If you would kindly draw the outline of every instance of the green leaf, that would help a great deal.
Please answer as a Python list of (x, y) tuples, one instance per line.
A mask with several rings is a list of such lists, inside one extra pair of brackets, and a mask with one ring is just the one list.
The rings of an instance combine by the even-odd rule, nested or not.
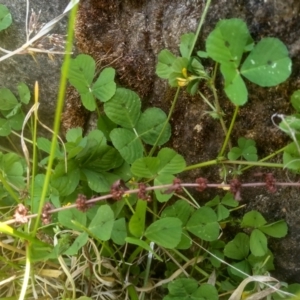
[[(244, 279), (248, 277), (248, 276), (243, 274), (240, 272), (236, 270), (237, 269), (245, 273), (249, 275), (253, 274), (252, 273), (251, 267), (248, 261), (247, 260), (243, 260), (243, 261), (231, 263), (231, 265), (227, 267), (228, 272), (230, 276), (234, 278), (236, 280), (240, 278)], [(231, 266), (237, 268), (236, 269), (231, 268)]]
[(80, 93), (82, 103), (86, 109), (90, 111), (94, 111), (96, 108), (96, 103), (95, 99), (93, 95), (90, 91), (85, 91), (87, 92)]
[(100, 206), (96, 214), (92, 220), (88, 228), (91, 233), (100, 240), (105, 241), (109, 240), (111, 236), (114, 224), (114, 214), (112, 210), (109, 206), (105, 204)]
[(77, 231), (79, 228), (71, 221), (74, 220), (78, 223), (79, 223), (83, 226), (86, 226), (86, 221), (87, 221), (86, 217), (86, 213), (84, 213), (75, 208), (69, 208), (71, 209), (59, 211), (58, 214), (58, 220), (61, 225), (65, 227)]
[(115, 75), (115, 71), (114, 69), (110, 67), (111, 68), (105, 68), (100, 74), (97, 80), (93, 85), (92, 90), (92, 92), (96, 98), (103, 102), (105, 102), (109, 100), (115, 94), (116, 90), (116, 84), (114, 81)]
[[(188, 299), (187, 297), (190, 297), (192, 293), (194, 293), (198, 287), (198, 284), (196, 280), (192, 278), (179, 278), (169, 283), (168, 285), (169, 295), (176, 296), (175, 300), (178, 297), (182, 297), (179, 299)], [(189, 299), (193, 299), (194, 298), (189, 298)], [(173, 298), (172, 296), (171, 300)]]
[[(25, 118), (23, 112), (21, 112), (9, 117), (8, 121), (11, 128), (11, 129), (16, 130), (21, 130), (23, 125), (24, 119)], [(17, 110), (19, 110), (18, 108)]]
[(148, 239), (156, 243), (160, 246), (171, 249), (175, 248), (179, 243), (181, 239), (182, 227), (181, 229), (182, 222), (177, 218), (169, 217), (167, 217), (156, 221), (149, 226), (146, 230), (145, 235)]
[(217, 221), (217, 216), (215, 212), (209, 207), (204, 206), (200, 208), (193, 213), (189, 221), (188, 221), (186, 229), (198, 237), (206, 241), (213, 241), (217, 239), (219, 235), (219, 225)]
[[(216, 249), (211, 249), (210, 252), (216, 256), (217, 256), (217, 258), (213, 256), (210, 256), (209, 258), (210, 263), (211, 261), (212, 266), (216, 268), (220, 268), (222, 264), (220, 260), (224, 260), (224, 255), (220, 250)], [(220, 259), (217, 259), (218, 258)]]
[(19, 95), (21, 102), (26, 103), (24, 104), (28, 104), (30, 100), (31, 96), (30, 91), (27, 85), (26, 84), (21, 82), (22, 83), (19, 83), (17, 87)]
[(189, 236), (188, 232), (183, 229), (182, 232), (181, 239), (179, 243), (176, 247), (176, 249), (184, 250), (189, 249), (192, 245), (193, 241), (191, 237)]
[(20, 104), (22, 103), (19, 103), (16, 105), (10, 110), (3, 111), (3, 109), (1, 113), (6, 119), (10, 119), (16, 115), (21, 113), (21, 110), (20, 109), (22, 105)]
[(269, 224), (259, 227), (259, 230), (268, 235), (276, 238), (280, 238), (285, 237), (288, 231), (288, 227), (285, 221), (283, 220), (279, 220), (279, 221)]
[(113, 147), (109, 146), (102, 146), (97, 149), (97, 151), (94, 155), (90, 157), (88, 161), (84, 163), (84, 167), (86, 168), (97, 172), (108, 171), (115, 168), (119, 167), (123, 162), (123, 160), (121, 156), (117, 150)]
[(288, 56), (289, 55), (287, 47), (277, 38), (264, 38), (259, 42), (251, 52), (243, 64), (241, 70), (241, 74), (251, 81), (263, 87), (275, 86), (283, 82), (290, 76), (292, 63), (291, 60)]
[(160, 258), (146, 242), (142, 240), (136, 238), (126, 237), (125, 241), (130, 244), (136, 245), (144, 249), (149, 252), (151, 252), (154, 257), (155, 255), (155, 258), (162, 262), (163, 261), (162, 258)]
[(68, 250), (64, 252), (64, 255), (69, 255), (73, 256), (77, 255), (79, 251), (87, 242), (89, 238), (88, 234), (86, 232), (82, 232), (75, 240), (72, 244), (68, 249)]
[(7, 28), (11, 25), (12, 21), (12, 17), (9, 10), (8, 9), (5, 5), (0, 4), (0, 31), (1, 31)]
[(203, 283), (202, 283), (198, 289), (196, 289), (198, 290), (191, 295), (192, 299), (211, 300), (218, 300), (219, 298), (217, 289), (212, 285), (211, 284)]
[(78, 168), (75, 162), (73, 161), (68, 161), (68, 173), (65, 173), (65, 168), (64, 163), (59, 163), (56, 167), (51, 179), (51, 186), (53, 187), (59, 192), (60, 196), (66, 196), (71, 194), (75, 190), (79, 183), (80, 177), (80, 173)]
[[(173, 175), (169, 174), (159, 174), (154, 180), (154, 185), (156, 186), (168, 184), (172, 184), (175, 177)], [(167, 201), (173, 196), (173, 192), (171, 193), (164, 193), (165, 189), (156, 190), (158, 189), (154, 190), (157, 200), (162, 203)]]
[(2, 172), (2, 174), (6, 181), (7, 181), (16, 187), (20, 189), (24, 189), (25, 187), (24, 179), (23, 175), (24, 171), (22, 160), (19, 156), (14, 153), (6, 153), (8, 154), (0, 155), (0, 169)]
[(159, 152), (157, 156), (158, 157), (160, 161), (160, 165), (158, 173), (161, 174), (176, 174), (181, 172), (185, 169), (186, 165), (184, 158), (175, 151), (173, 149), (167, 148), (162, 148)]
[(105, 115), (103, 114), (104, 115), (100, 115), (97, 122), (97, 128), (102, 131), (106, 139), (110, 141), (110, 139), (109, 135), (112, 130), (117, 127), (117, 124), (116, 124), (112, 121)]
[(138, 95), (134, 92), (130, 90), (122, 88), (118, 88), (115, 93), (113, 97), (109, 101), (104, 103), (104, 110), (107, 116), (115, 123), (123, 127), (128, 128), (134, 128), (140, 116), (141, 102)]
[(272, 294), (272, 298), (275, 300), (283, 300), (281, 299), (290, 300), (299, 300), (300, 294), (300, 285), (299, 283), (295, 283), (293, 284), (289, 284), (288, 287), (283, 287), (279, 289), (281, 290), (295, 295), (293, 296), (288, 296), (281, 293), (280, 292)]
[(65, 145), (67, 153), (68, 160), (69, 159), (70, 159), (77, 156), (78, 155), (84, 150), (86, 146), (88, 141), (87, 137), (82, 138), (81, 136), (76, 143), (70, 142), (66, 143)]
[(243, 20), (239, 19), (230, 19), (228, 20), (222, 20), (217, 23), (216, 27), (209, 35), (206, 41), (206, 51), (210, 57), (220, 64), (233, 64), (236, 68), (239, 66), (245, 47), (248, 43), (251, 38), (249, 31), (246, 24)]
[(268, 250), (267, 243), (267, 239), (263, 232), (262, 232), (258, 229), (254, 229), (251, 234), (250, 237), (250, 249), (253, 255), (256, 256), (262, 256), (266, 254)]
[(179, 218), (182, 222), (182, 223), (184, 226), (187, 222), (190, 216), (193, 212), (194, 211), (193, 207), (183, 200), (177, 200), (173, 205), (166, 207), (163, 211), (161, 215), (162, 218), (167, 217), (174, 217)]
[(130, 217), (129, 226), (129, 230), (132, 235), (139, 238), (143, 235), (145, 227), (145, 219), (146, 215), (147, 203), (145, 200), (140, 200), (140, 198), (137, 202), (135, 212), (131, 218)]
[(231, 207), (236, 207), (240, 204), (239, 203), (238, 201), (234, 199), (234, 195), (231, 193), (226, 193), (226, 195), (222, 198), (221, 203), (224, 205)]
[(282, 120), (279, 125), (279, 128), (293, 139), (296, 137), (297, 140), (299, 140), (300, 136), (300, 114), (294, 114), (296, 115), (285, 116)]
[(244, 215), (241, 223), (241, 227), (250, 227), (257, 228), (266, 224), (267, 223), (263, 216), (257, 211), (253, 210), (249, 212), (248, 212)]
[(290, 100), (292, 105), (297, 112), (300, 112), (300, 90), (296, 90), (292, 95)]
[(159, 169), (160, 164), (160, 160), (158, 158), (152, 157), (143, 157), (143, 158), (136, 159), (132, 165), (131, 170), (131, 171), (134, 176), (145, 178), (152, 178), (157, 175), (157, 173)]
[(117, 220), (115, 220), (112, 231), (111, 236), (112, 241), (116, 244), (119, 245), (124, 245), (125, 241), (125, 239), (127, 236), (127, 232), (125, 218), (121, 218)]
[(235, 160), (241, 157), (245, 158), (248, 161), (257, 161), (258, 159), (256, 146), (254, 141), (250, 139), (248, 139), (241, 137), (243, 138), (239, 138), (238, 143), (239, 147), (233, 147), (229, 153), (228, 154), (228, 158), (231, 160)]
[(248, 98), (248, 92), (245, 84), (239, 72), (235, 67), (233, 63), (229, 64), (230, 63), (226, 64), (222, 64), (221, 63), (220, 70), (224, 77), (225, 81), (224, 90), (227, 96), (234, 105), (241, 106), (245, 104), (247, 102)]
[(85, 169), (81, 169), (82, 173), (86, 176), (86, 178), (88, 185), (91, 189), (92, 190), (99, 193), (104, 193), (109, 191), (110, 189), (110, 185), (106, 178), (105, 174), (100, 173), (89, 170), (84, 168)]
[[(42, 150), (47, 153), (50, 154), (51, 150), (51, 145), (52, 143), (48, 139), (41, 137), (37, 139), (37, 147), (41, 150)], [(57, 144), (56, 146), (55, 153), (55, 157), (59, 157), (61, 154), (59, 150), (59, 148)]]
[(220, 203), (217, 207), (217, 215), (218, 219), (216, 220), (220, 221), (225, 219), (230, 215), (230, 211), (224, 206), (221, 204)]
[(189, 61), (187, 58), (183, 57), (178, 57), (180, 58), (176, 58), (172, 64), (172, 69), (174, 70), (170, 73), (169, 78), (169, 82), (170, 86), (175, 87), (179, 86), (178, 85), (178, 77), (182, 78), (184, 77), (183, 72), (182, 74), (183, 69), (188, 69)]
[(195, 38), (195, 34), (193, 33), (185, 33), (187, 34), (183, 34), (180, 39), (180, 52), (182, 57), (190, 58), (189, 57), (192, 49), (194, 38)]
[(264, 272), (275, 270), (274, 263), (274, 257), (271, 251), (269, 249), (266, 254), (263, 256), (258, 256), (260, 257), (255, 256), (252, 254), (249, 255), (247, 259), (251, 266), (254, 271), (253, 273), (255, 273), (258, 271), (262, 274), (266, 273)]
[(218, 195), (216, 196), (211, 200), (205, 203), (205, 206), (211, 207), (218, 206), (220, 203), (220, 198)]
[(0, 118), (0, 136), (7, 136), (11, 133), (11, 129), (9, 120)]
[(0, 110), (9, 110), (13, 109), (17, 104), (18, 106), (18, 102), (16, 98), (12, 92), (9, 89), (5, 88), (0, 88)]
[(224, 255), (230, 258), (238, 260), (241, 260), (245, 258), (249, 255), (249, 250), (250, 246), (249, 241), (249, 236), (244, 233), (238, 233), (233, 240), (227, 243), (224, 249)]
[(72, 128), (67, 131), (66, 136), (66, 140), (69, 142), (77, 143), (78, 139), (81, 139), (82, 137), (82, 128), (80, 127), (76, 127), (78, 128)]
[(114, 174), (116, 175), (120, 178), (124, 180), (125, 182), (131, 179), (132, 178), (132, 174), (130, 169), (130, 165), (126, 162), (123, 162), (121, 166), (118, 168), (114, 169)]
[(208, 58), (208, 53), (204, 51), (197, 51), (197, 55), (201, 58)]
[(235, 160), (239, 159), (242, 155), (242, 151), (241, 149), (237, 147), (233, 147), (228, 154), (228, 159), (231, 160)]
[(193, 96), (195, 95), (198, 90), (199, 85), (200, 81), (201, 80), (194, 80), (190, 82), (189, 83), (187, 86), (187, 92)]
[(121, 128), (116, 128), (111, 131), (110, 136), (112, 142), (115, 148), (119, 151), (121, 155), (128, 164), (135, 162), (135, 161), (143, 156), (143, 146), (141, 142), (135, 135), (133, 132), (127, 129)]
[[(154, 107), (146, 110), (142, 113), (136, 126), (136, 130), (141, 138), (144, 142), (150, 145), (154, 145), (161, 132), (167, 119), (166, 113), (159, 108)], [(159, 146), (167, 142), (171, 135), (171, 127), (168, 122), (167, 125), (157, 144)]]
[(299, 171), (300, 169), (300, 158), (299, 147), (293, 142), (292, 142), (284, 148), (283, 158), (284, 168), (286, 168), (292, 170)]
[(70, 83), (78, 90), (80, 94), (84, 93), (85, 94), (89, 92), (91, 84), (93, 80), (95, 71), (95, 63), (94, 59), (90, 56), (85, 54), (79, 54), (75, 59), (71, 59), (70, 64), (68, 76)]
[(168, 50), (165, 49), (161, 51), (158, 56), (158, 63), (156, 67), (156, 74), (161, 78), (168, 79), (171, 72), (173, 71), (172, 66), (173, 63), (176, 58), (177, 57)]

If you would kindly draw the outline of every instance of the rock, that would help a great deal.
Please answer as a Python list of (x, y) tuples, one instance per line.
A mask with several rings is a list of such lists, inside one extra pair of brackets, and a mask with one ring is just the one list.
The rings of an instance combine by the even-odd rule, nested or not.
[[(11, 89), (17, 96), (17, 83), (22, 82), (27, 83), (33, 95), (33, 88), (35, 81), (38, 81), (40, 90), (39, 97), (40, 104), (39, 111), (39, 117), (46, 125), (52, 128), (60, 77), (60, 70), (62, 63), (62, 55), (55, 55), (52, 60), (47, 54), (38, 54), (33, 57), (27, 53), (22, 55), (17, 55), (0, 62), (0, 82), (1, 87), (5, 87)], [(11, 26), (7, 29), (0, 32), (1, 47), (7, 50), (14, 50), (23, 45), (26, 41), (25, 21), (26, 17), (26, 1), (18, 1), (2, 0), (1, 3), (7, 6), (11, 13), (13, 21)], [(37, 13), (41, 11), (39, 22), (46, 23), (62, 13), (68, 4), (69, 0), (55, 0), (50, 2), (45, 0), (37, 1), (30, 1), (30, 12), (32, 8)], [(63, 18), (51, 32), (66, 35), (67, 19)], [(33, 101), (29, 103), (33, 105)]]

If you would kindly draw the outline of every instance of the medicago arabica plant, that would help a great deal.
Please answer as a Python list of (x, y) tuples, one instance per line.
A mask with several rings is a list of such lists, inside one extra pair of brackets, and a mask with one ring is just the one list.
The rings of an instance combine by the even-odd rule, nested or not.
[[(156, 107), (142, 109), (142, 101), (135, 92), (117, 85), (114, 68), (104, 67), (98, 75), (94, 58), (81, 54), (63, 64), (63, 73), (77, 90), (86, 109), (98, 115), (97, 127), (85, 134), (81, 128), (71, 128), (57, 144), (37, 135), (35, 124), (38, 120), (37, 108), (32, 111), (32, 127), (23, 122), (31, 116), (22, 112), (22, 103), (29, 104), (30, 90), (24, 83), (18, 86), (18, 98), (6, 88), (0, 96), (1, 127), (0, 134), (7, 137), (21, 130), (21, 139), (25, 140), (22, 130), (25, 125), (33, 132), (33, 140), (27, 139), (36, 153), (31, 160), (11, 152), (0, 154), (1, 206), (6, 207), (2, 213), (1, 233), (10, 237), (8, 244), (18, 241), (23, 249), (13, 248), (22, 258), (21, 262), (2, 265), (3, 274), (10, 274), (16, 271), (28, 279), (22, 282), (16, 277), (3, 282), (3, 296), (10, 293), (10, 283), (14, 283), (14, 296), (19, 295), (21, 285), (24, 300), (34, 295), (63, 299), (91, 299), (96, 297), (146, 299), (146, 292), (165, 299), (237, 299), (248, 296), (259, 297), (263, 295), (277, 299), (296, 293), (299, 287), (291, 285), (279, 292), (280, 282), (268, 274), (274, 269), (273, 255), (268, 246), (268, 237), (281, 238), (287, 234), (287, 225), (284, 219), (269, 223), (260, 212), (254, 210), (246, 213), (239, 221), (233, 217), (233, 211), (242, 208), (239, 200), (245, 188), (264, 186), (272, 193), (279, 186), (288, 186), (292, 183), (277, 182), (271, 173), (263, 174), (262, 182), (242, 183), (235, 177), (244, 170), (238, 168), (229, 183), (209, 183), (206, 178), (198, 178), (190, 183), (180, 181), (180, 173), (193, 168), (200, 168), (202, 163), (187, 167), (184, 157), (165, 145), (170, 140), (172, 133), (169, 114)], [(164, 49), (158, 57), (157, 74), (169, 80), (171, 86), (186, 87), (192, 93), (198, 93), (199, 81), (204, 80), (210, 86), (216, 102), (211, 105), (211, 115), (222, 122), (223, 114), (219, 104), (213, 78), (203, 67), (201, 60), (205, 55), (217, 62), (225, 79), (225, 92), (237, 108), (247, 102), (246, 88), (241, 76), (257, 78), (259, 72), (275, 72), (277, 78), (263, 85), (277, 85), (289, 75), (290, 61), (280, 41), (268, 41), (267, 47), (281, 48), (279, 55), (275, 50), (261, 62), (257, 56), (250, 34), (241, 20), (222, 20), (208, 38), (206, 52), (197, 51), (198, 56), (191, 56), (197, 35), (191, 34), (183, 35), (180, 46), (181, 58)], [(255, 141), (241, 137), (236, 147), (228, 148), (230, 131), (222, 124), (226, 135), (218, 157), (211, 164), (233, 165), (262, 166), (268, 163), (259, 162)], [(219, 191), (214, 198), (202, 205), (195, 196), (207, 189)], [(232, 238), (226, 237), (226, 229), (233, 225), (243, 229)], [(5, 257), (13, 257), (12, 248), (2, 243)], [(241, 55), (250, 51), (250, 65), (241, 62)], [(234, 32), (235, 38), (225, 37), (227, 32)], [(251, 71), (252, 59), (258, 67)], [(199, 193), (190, 194), (189, 189), (196, 189)], [(11, 208), (17, 206), (12, 220)], [(15, 228), (9, 225), (15, 222), (20, 225)], [(38, 91), (36, 87), (35, 94), (37, 103)], [(50, 169), (48, 161), (54, 161)], [(228, 161), (224, 154), (228, 150)]]

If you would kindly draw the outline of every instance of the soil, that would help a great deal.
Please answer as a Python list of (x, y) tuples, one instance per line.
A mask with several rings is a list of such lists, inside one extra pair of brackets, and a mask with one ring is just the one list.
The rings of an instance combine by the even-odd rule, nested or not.
[[(151, 106), (161, 107), (167, 113), (174, 95), (174, 90), (167, 87), (167, 83), (155, 76), (155, 66), (158, 53), (163, 49), (168, 49), (178, 55), (178, 46), (181, 34), (195, 31), (204, 7), (204, 1), (192, 0), (164, 0), (158, 1), (120, 0), (85, 0), (80, 5), (76, 27), (77, 46), (80, 52), (92, 55), (97, 62), (99, 70), (109, 64), (116, 69), (118, 76), (118, 83), (137, 92), (143, 101), (144, 108)], [(236, 144), (239, 137), (255, 139), (260, 159), (286, 145), (290, 140), (271, 121), (272, 114), (289, 114), (293, 112), (288, 98), (300, 85), (299, 71), (300, 67), (300, 24), (299, 20), (300, 6), (299, 0), (276, 1), (248, 0), (214, 0), (210, 8), (196, 49), (204, 49), (205, 39), (220, 19), (231, 18), (241, 18), (246, 22), (255, 41), (259, 41), (263, 37), (278, 37), (288, 46), (293, 63), (292, 75), (285, 83), (273, 88), (260, 88), (246, 81), (249, 93), (249, 101), (239, 112), (232, 136), (232, 143)], [(275, 276), (282, 280), (290, 282), (300, 282), (300, 262), (297, 256), (300, 250), (299, 193), (297, 189), (288, 188), (280, 189), (273, 195), (260, 188), (254, 188), (242, 191), (242, 202), (247, 204), (244, 212), (253, 209), (260, 211), (269, 222), (284, 218), (289, 226), (288, 236), (283, 239), (270, 241), (270, 247), (274, 254), (276, 267)], [(182, 91), (171, 121), (173, 131), (171, 140), (168, 145), (184, 156), (188, 165), (204, 162), (216, 158), (222, 144), (224, 136), (220, 124), (204, 112), (209, 109), (199, 97), (190, 97)], [(246, 182), (257, 181), (256, 173), (261, 172), (272, 172), (278, 181), (298, 180), (297, 176), (293, 176), (284, 170), (278, 170), (262, 168), (253, 168), (243, 174), (239, 180)], [(200, 176), (204, 176), (211, 182), (220, 182), (220, 166), (192, 170), (181, 176), (184, 181), (193, 181)], [(230, 122), (234, 107), (226, 98), (222, 88), (222, 79), (218, 77), (218, 95), (225, 114), (225, 122)], [(216, 193), (209, 191), (197, 196), (200, 202), (210, 200)], [(203, 92), (209, 99), (213, 99), (208, 89), (202, 86)], [(82, 113), (73, 113), (75, 119), (82, 118)], [(273, 158), (273, 162), (281, 162), (281, 156)], [(72, 104), (72, 96), (67, 99)], [(213, 67), (208, 63), (206, 69)], [(67, 109), (65, 116), (70, 117)], [(70, 124), (77, 122), (71, 120)]]

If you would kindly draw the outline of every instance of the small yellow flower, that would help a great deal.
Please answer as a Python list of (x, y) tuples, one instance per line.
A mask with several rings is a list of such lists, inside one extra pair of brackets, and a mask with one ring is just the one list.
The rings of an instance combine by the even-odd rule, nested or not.
[(182, 77), (178, 77), (176, 78), (177, 80), (177, 85), (180, 87), (187, 86), (192, 80), (197, 79), (197, 77), (192, 75), (190, 76), (188, 76), (187, 70), (188, 69), (184, 68), (182, 70), (183, 79)]
[(188, 78), (187, 71), (187, 69), (185, 68), (182, 69), (182, 73), (184, 77), (184, 78)]
[(182, 87), (188, 85), (189, 81), (188, 80), (183, 78), (177, 77), (176, 80), (177, 78), (177, 82), (178, 86)]

